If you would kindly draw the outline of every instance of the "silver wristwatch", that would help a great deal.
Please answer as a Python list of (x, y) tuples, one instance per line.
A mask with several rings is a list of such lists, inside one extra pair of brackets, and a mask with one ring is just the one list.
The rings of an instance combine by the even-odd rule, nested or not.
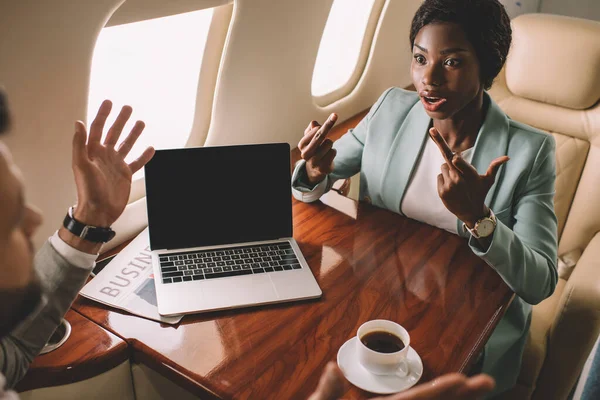
[(490, 236), (494, 231), (496, 227), (497, 223), (496, 216), (490, 208), (490, 215), (482, 218), (476, 222), (473, 229), (468, 228), (463, 222), (464, 229), (469, 232), (475, 238), (484, 238)]

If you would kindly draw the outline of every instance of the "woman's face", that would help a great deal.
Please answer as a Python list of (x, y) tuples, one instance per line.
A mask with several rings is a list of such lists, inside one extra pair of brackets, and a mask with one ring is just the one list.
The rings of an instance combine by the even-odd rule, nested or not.
[(418, 33), (414, 42), (411, 69), (412, 80), (427, 114), (433, 119), (441, 120), (453, 117), (475, 99), (484, 88), (480, 80), (480, 69), (479, 62), (474, 49), (460, 26), (454, 23), (433, 23), (423, 27)]

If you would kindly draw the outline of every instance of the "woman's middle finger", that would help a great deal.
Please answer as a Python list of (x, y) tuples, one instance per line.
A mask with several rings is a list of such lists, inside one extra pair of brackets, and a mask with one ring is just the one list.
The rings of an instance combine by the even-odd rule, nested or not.
[[(328, 118), (325, 122), (317, 131), (312, 137), (311, 141), (305, 148), (301, 149), (304, 159), (310, 159), (315, 153), (320, 146), (321, 146), (327, 135), (337, 120), (337, 115), (333, 113)], [(310, 134), (305, 137), (311, 136)]]

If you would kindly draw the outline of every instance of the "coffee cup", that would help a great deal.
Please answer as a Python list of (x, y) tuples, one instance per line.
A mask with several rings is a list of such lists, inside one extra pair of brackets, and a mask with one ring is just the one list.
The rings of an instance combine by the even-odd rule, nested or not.
[(386, 320), (373, 320), (364, 323), (359, 328), (357, 334), (357, 349), (358, 359), (362, 366), (370, 372), (376, 375), (396, 375), (402, 377), (407, 376), (409, 372), (409, 366), (407, 360), (407, 356), (410, 343), (410, 336), (407, 330), (400, 325), (394, 322)]

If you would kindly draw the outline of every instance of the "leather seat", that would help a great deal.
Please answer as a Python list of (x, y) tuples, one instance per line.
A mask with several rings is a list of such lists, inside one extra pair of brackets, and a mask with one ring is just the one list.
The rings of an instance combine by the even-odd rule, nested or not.
[(531, 399), (550, 400), (567, 398), (600, 332), (600, 59), (600, 22), (546, 14), (525, 14), (513, 20), (513, 44), (504, 69), (494, 83), (490, 95), (511, 118), (548, 132), (556, 138), (556, 165), (557, 169), (555, 207), (559, 223), (559, 282), (552, 296), (534, 307), (530, 332), (517, 385), (501, 397), (508, 399)]

